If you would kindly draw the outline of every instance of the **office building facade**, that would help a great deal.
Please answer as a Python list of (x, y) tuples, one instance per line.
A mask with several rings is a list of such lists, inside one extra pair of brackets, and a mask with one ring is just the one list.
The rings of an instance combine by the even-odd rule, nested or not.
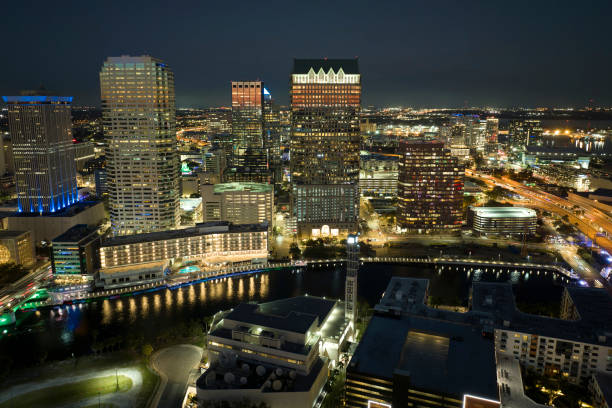
[(80, 224), (73, 227), (52, 240), (52, 268), (54, 276), (60, 276), (64, 275), (84, 277), (88, 277), (92, 280), (94, 273), (100, 268), (99, 255), (99, 251), (101, 239), (96, 228), (89, 227), (84, 224)]
[(268, 156), (264, 131), (264, 85), (262, 81), (232, 81), (231, 85), (232, 95), (232, 137), (234, 142), (229, 166), (226, 170), (224, 179), (228, 181), (269, 182)]
[(271, 226), (273, 220), (274, 194), (272, 185), (261, 183), (234, 182), (236, 183), (224, 183), (213, 185), (201, 185), (200, 188), (202, 199), (203, 222), (218, 221), (226, 221), (236, 224), (255, 224), (266, 223)]
[(464, 180), (464, 169), (445, 147), (443, 142), (435, 140), (405, 140), (400, 143), (400, 152), (398, 194), (398, 223), (401, 229), (408, 232), (429, 233), (456, 232), (460, 229), (462, 222), (463, 188)]
[(72, 138), (71, 105), (72, 97), (64, 96), (53, 96), (42, 92), (23, 92), (21, 96), (3, 96), (8, 106), (9, 129), (11, 137), (18, 205), (18, 211), (28, 213), (53, 213), (69, 206), (77, 201), (77, 190), (75, 156)]
[(168, 66), (160, 60), (149, 56), (123, 56), (107, 58), (100, 73), (100, 79), (104, 132), (107, 145), (106, 150), (107, 163), (106, 172), (112, 230), (114, 235), (122, 235), (174, 229), (179, 223), (179, 167), (176, 142), (174, 75)]
[(291, 127), (291, 180), (293, 185), (292, 198), (293, 212), (296, 218), (298, 236), (304, 237), (316, 236), (326, 231), (337, 231), (341, 236), (356, 231), (358, 218), (359, 178), (359, 159), (360, 137), (359, 116), (361, 100), (361, 81), (357, 59), (347, 60), (295, 60), (291, 78), (290, 91), (292, 122)]

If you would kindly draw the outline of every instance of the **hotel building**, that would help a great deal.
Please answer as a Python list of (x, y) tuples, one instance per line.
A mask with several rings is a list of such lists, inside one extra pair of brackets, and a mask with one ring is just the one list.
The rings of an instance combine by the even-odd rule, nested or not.
[(196, 261), (203, 267), (209, 267), (268, 258), (267, 233), (267, 224), (254, 224), (234, 225), (226, 222), (199, 223), (194, 227), (184, 229), (116, 237), (103, 242), (100, 251), (101, 270), (99, 276), (99, 285), (106, 287), (133, 285), (162, 279), (167, 268), (174, 262), (187, 261)]
[(350, 327), (344, 313), (344, 305), (339, 301), (309, 296), (301, 296), (258, 304), (241, 304), (230, 311), (222, 313), (218, 321), (214, 322), (207, 338), (207, 351), (211, 367), (196, 381), (198, 401), (240, 401), (246, 397), (253, 403), (265, 402), (272, 408), (290, 407), (310, 408), (320, 401), (320, 394), (328, 375), (328, 367), (338, 359), (340, 351), (347, 343)]
[(52, 96), (42, 92), (22, 92), (22, 96), (3, 96), (8, 106), (9, 132), (11, 137), (17, 196), (18, 211), (25, 213), (53, 213), (69, 206), (77, 201), (77, 190), (75, 156), (72, 138), (71, 105), (72, 97), (62, 96)]
[(176, 141), (174, 75), (167, 65), (160, 60), (149, 56), (108, 57), (101, 70), (100, 79), (104, 134), (106, 141), (106, 179), (113, 235), (123, 235), (173, 229), (179, 224), (179, 166)]
[(401, 229), (410, 232), (426, 233), (455, 232), (459, 231), (462, 223), (463, 187), (464, 181), (464, 169), (458, 162), (457, 158), (452, 156), (449, 150), (444, 148), (444, 143), (436, 140), (402, 140), (400, 144), (399, 178), (398, 187), (398, 223)]
[(291, 109), (291, 157), (292, 205), (297, 224), (298, 235), (302, 237), (325, 235), (346, 235), (357, 230), (359, 190), (359, 158), (360, 136), (359, 117), (361, 98), (361, 81), (357, 59), (337, 60), (328, 59), (316, 60), (295, 59), (290, 89)]

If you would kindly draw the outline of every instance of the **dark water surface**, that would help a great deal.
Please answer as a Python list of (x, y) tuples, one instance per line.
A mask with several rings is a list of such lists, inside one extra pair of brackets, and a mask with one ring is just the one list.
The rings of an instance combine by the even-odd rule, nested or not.
[[(167, 289), (140, 295), (44, 310), (31, 313), (11, 336), (5, 337), (0, 343), (3, 355), (9, 354), (14, 361), (35, 361), (40, 353), (46, 352), (49, 359), (59, 359), (91, 353), (91, 346), (94, 336), (99, 340), (116, 336), (124, 337), (136, 334), (151, 342), (162, 333), (177, 329), (180, 324), (209, 316), (221, 310), (228, 309), (241, 302), (273, 300), (305, 294), (335, 298), (343, 297), (345, 272), (343, 267), (310, 267), (299, 270), (286, 269), (212, 282), (200, 283), (174, 290)], [(372, 306), (378, 302), (392, 275), (430, 278), (430, 295), (466, 305), (472, 280), (513, 282), (518, 301), (554, 301), (559, 300), (562, 288), (551, 274), (546, 275), (509, 273), (496, 274), (483, 272), (469, 273), (446, 270), (440, 273), (434, 271), (430, 266), (367, 264), (362, 266), (359, 273), (358, 294)]]

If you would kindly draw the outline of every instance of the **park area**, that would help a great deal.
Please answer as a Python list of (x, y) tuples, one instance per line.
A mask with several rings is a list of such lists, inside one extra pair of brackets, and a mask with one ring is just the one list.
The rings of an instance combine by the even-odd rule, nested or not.
[(141, 360), (123, 361), (118, 357), (112, 358), (84, 358), (79, 361), (71, 360), (55, 363), (36, 369), (35, 379), (31, 378), (27, 381), (20, 381), (19, 376), (3, 386), (0, 392), (0, 408), (25, 407), (101, 407), (112, 408), (135, 407), (145, 407), (157, 383), (157, 376), (151, 372)]

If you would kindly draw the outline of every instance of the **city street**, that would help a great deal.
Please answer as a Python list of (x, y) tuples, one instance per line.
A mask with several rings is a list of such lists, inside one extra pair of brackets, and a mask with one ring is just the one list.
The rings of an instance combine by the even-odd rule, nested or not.
[(198, 366), (202, 356), (203, 350), (197, 346), (184, 344), (161, 349), (151, 357), (151, 363), (153, 367), (161, 376), (161, 382), (153, 405), (162, 408), (173, 408), (180, 407), (184, 398), (189, 381), (194, 379), (192, 375)]
[(33, 293), (38, 287), (42, 280), (51, 276), (51, 266), (47, 263), (35, 271), (31, 272), (19, 280), (0, 289), (0, 309), (7, 307), (14, 306), (16, 301), (25, 296)]

